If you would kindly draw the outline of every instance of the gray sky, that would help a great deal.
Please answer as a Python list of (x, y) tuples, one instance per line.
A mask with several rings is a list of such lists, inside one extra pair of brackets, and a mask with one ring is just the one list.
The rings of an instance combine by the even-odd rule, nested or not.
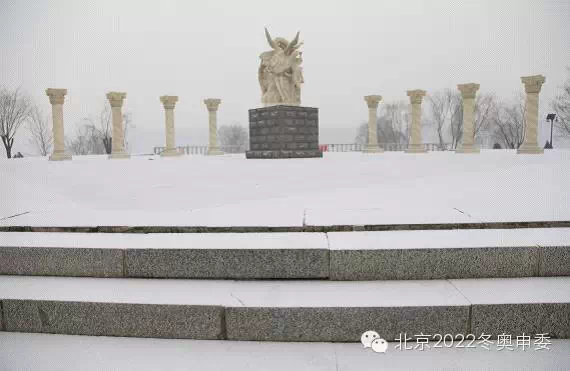
[[(445, 88), (456, 89), (457, 83), (476, 82), (481, 84), (480, 92), (493, 92), (508, 99), (522, 87), (519, 76), (542, 74), (548, 79), (541, 93), (541, 111), (546, 111), (558, 85), (563, 83), (570, 60), (570, 4), (567, 0), (535, 1), (514, 0), (352, 1), (291, 0), (285, 1), (144, 1), (128, 0), (68, 1), (0, 0), (0, 84), (10, 87), (21, 86), (39, 102), (47, 114), (51, 111), (45, 88), (67, 88), (69, 92), (64, 107), (66, 134), (72, 136), (76, 122), (101, 108), (107, 91), (127, 91), (125, 111), (132, 112), (134, 126), (130, 139), (134, 152), (148, 152), (151, 146), (164, 144), (164, 111), (158, 97), (166, 94), (180, 96), (175, 111), (178, 144), (205, 144), (207, 140), (207, 112), (202, 100), (207, 97), (223, 99), (218, 116), (220, 125), (237, 122), (247, 126), (247, 110), (261, 106), (257, 73), (259, 54), (269, 49), (262, 30), (266, 25), (273, 36), (290, 38), (300, 29), (303, 46), (305, 84), (302, 91), (302, 104), (320, 108), (321, 142), (353, 142), (357, 125), (367, 119), (367, 108), (362, 96), (379, 93), (386, 101), (407, 100), (405, 90), (424, 89), (429, 92)], [(16, 150), (26, 141), (17, 137)]]

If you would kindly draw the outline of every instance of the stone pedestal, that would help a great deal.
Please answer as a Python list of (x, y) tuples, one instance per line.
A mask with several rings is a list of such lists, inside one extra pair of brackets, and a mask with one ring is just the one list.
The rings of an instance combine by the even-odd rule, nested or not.
[(249, 130), (250, 150), (246, 152), (246, 158), (251, 159), (307, 158), (322, 157), (322, 153), (319, 149), (318, 126), (318, 108), (295, 106), (277, 105), (263, 108), (249, 110)]
[(65, 147), (64, 143), (65, 139), (64, 134), (63, 109), (63, 104), (67, 93), (67, 89), (56, 89), (50, 88), (45, 90), (52, 106), (52, 122), (53, 144), (53, 151), (48, 160), (53, 161), (72, 160), (71, 154), (65, 152)]
[(221, 103), (221, 99), (216, 99), (211, 98), (203, 100), (206, 106), (208, 111), (209, 117), (209, 143), (207, 153), (207, 155), (224, 155), (217, 142), (217, 111)]
[(175, 105), (178, 100), (178, 96), (161, 96), (160, 100), (163, 104), (165, 111), (165, 121), (166, 143), (166, 147), (164, 151), (159, 154), (163, 157), (176, 157), (181, 155), (176, 148), (175, 139), (174, 116), (174, 111)]
[(479, 148), (474, 147), (474, 124), (475, 102), (476, 93), (481, 85), (473, 83), (469, 83), (467, 84), (459, 84), (458, 87), (461, 93), (463, 106), (463, 132), (461, 145), (456, 149), (455, 153), (478, 153), (480, 152)]
[(526, 123), (525, 138), (523, 144), (518, 148), (517, 153), (522, 154), (541, 154), (544, 152), (543, 148), (538, 146), (538, 110), (539, 104), (538, 100), (542, 85), (545, 81), (545, 77), (541, 75), (521, 77), (521, 81), (525, 85), (526, 99), (525, 119)]
[(129, 154), (125, 152), (124, 145), (124, 128), (122, 111), (122, 107), (124, 100), (126, 97), (126, 93), (118, 92), (107, 92), (107, 98), (110, 102), (112, 113), (112, 150), (108, 158), (113, 159), (125, 159), (130, 158)]
[(412, 90), (407, 92), (407, 94), (410, 98), (412, 119), (410, 131), (411, 131), (410, 140), (408, 147), (405, 153), (425, 153), (427, 152), (422, 142), (421, 133), (421, 106), (422, 100), (426, 93), (426, 91), (422, 90)]
[(366, 153), (380, 153), (384, 152), (384, 149), (379, 147), (377, 139), (377, 110), (379, 103), (382, 99), (382, 96), (378, 95), (371, 95), (363, 97), (368, 107), (369, 116), (368, 123), (368, 139), (367, 144), (363, 152)]

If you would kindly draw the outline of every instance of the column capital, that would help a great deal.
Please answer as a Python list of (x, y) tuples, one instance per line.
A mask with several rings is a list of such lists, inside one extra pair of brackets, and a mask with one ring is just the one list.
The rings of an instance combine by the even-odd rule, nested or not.
[(410, 97), (410, 100), (412, 104), (421, 104), (422, 102), (423, 97), (426, 95), (426, 91), (424, 90), (416, 89), (418, 90), (411, 90), (407, 91), (407, 96)]
[(178, 100), (178, 96), (169, 96), (165, 95), (160, 97), (160, 100), (163, 104), (165, 109), (174, 109), (175, 105)]
[(111, 107), (122, 107), (124, 99), (126, 98), (126, 93), (120, 92), (108, 92), (106, 96), (109, 101), (111, 105)]
[(204, 100), (204, 103), (209, 111), (217, 111), (219, 106), (221, 103), (221, 99), (209, 98)]
[(542, 84), (545, 82), (545, 77), (542, 75), (537, 75), (533, 76), (527, 76), (521, 77), (521, 81), (525, 86), (525, 92), (528, 93), (540, 93)]
[(374, 109), (378, 107), (379, 102), (383, 100), (382, 96), (378, 95), (367, 95), (369, 96), (364, 96), (364, 100), (365, 100), (367, 104), (369, 109)]
[(67, 89), (66, 89), (47, 88), (49, 89), (46, 89), (46, 94), (49, 98), (50, 102), (52, 105), (57, 104), (63, 104), (64, 102), (65, 96), (67, 93)]
[(458, 89), (461, 93), (462, 97), (462, 99), (474, 99), (476, 95), (476, 93), (479, 89), (481, 85), (474, 83), (467, 83), (465, 84), (459, 84), (457, 85)]

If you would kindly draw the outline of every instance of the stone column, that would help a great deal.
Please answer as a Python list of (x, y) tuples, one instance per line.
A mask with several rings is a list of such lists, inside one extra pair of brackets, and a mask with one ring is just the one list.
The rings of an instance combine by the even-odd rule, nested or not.
[(412, 121), (410, 130), (411, 132), (410, 136), (410, 140), (406, 153), (425, 153), (427, 152), (422, 142), (421, 133), (421, 106), (422, 100), (426, 93), (426, 91), (422, 90), (409, 90), (406, 95), (410, 97), (411, 107)]
[(518, 148), (517, 153), (522, 154), (541, 154), (545, 151), (538, 146), (538, 112), (539, 102), (538, 100), (542, 85), (545, 81), (545, 77), (541, 75), (533, 76), (521, 77), (521, 81), (525, 85), (526, 99), (525, 119), (526, 123), (525, 138), (523, 144)]
[(479, 90), (480, 84), (468, 83), (466, 84), (459, 84), (457, 88), (461, 91), (463, 106), (463, 129), (462, 142), (459, 148), (456, 149), (455, 153), (478, 153), (480, 152), (479, 148), (474, 148), (474, 123), (475, 101), (476, 92)]
[(63, 106), (67, 89), (61, 89), (47, 88), (46, 92), (52, 106), (52, 121), (53, 143), (53, 152), (49, 159), (51, 161), (72, 160), (72, 155), (65, 153), (64, 136)]
[(209, 116), (209, 144), (208, 148), (207, 155), (223, 155), (217, 143), (217, 112), (218, 108), (221, 103), (221, 99), (205, 99), (204, 102), (208, 110)]
[(383, 98), (379, 95), (371, 95), (363, 97), (369, 108), (368, 131), (368, 141), (364, 153), (380, 153), (384, 152), (384, 149), (378, 146), (377, 135), (377, 110), (379, 103)]
[(121, 109), (125, 98), (126, 98), (126, 93), (116, 92), (107, 92), (107, 98), (110, 103), (112, 111), (112, 123), (113, 127), (112, 132), (112, 151), (108, 158), (115, 159), (130, 158), (130, 155), (125, 152), (124, 145), (124, 131), (122, 111)]
[(174, 156), (179, 156), (182, 154), (177, 151), (175, 140), (174, 115), (174, 111), (175, 105), (178, 100), (178, 96), (161, 96), (160, 100), (163, 104), (165, 111), (165, 121), (166, 143), (166, 148), (161, 154), (161, 156), (171, 157)]

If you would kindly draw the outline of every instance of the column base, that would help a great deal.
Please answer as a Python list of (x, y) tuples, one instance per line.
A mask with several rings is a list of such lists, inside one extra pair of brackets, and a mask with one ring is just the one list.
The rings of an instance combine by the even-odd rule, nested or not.
[(108, 155), (108, 159), (129, 159), (130, 157), (130, 155), (128, 153), (124, 152), (118, 152), (114, 153), (110, 153), (112, 154)]
[(223, 153), (219, 148), (220, 147), (209, 147), (207, 151), (206, 155), (210, 156), (223, 155), (224, 155), (224, 151)]
[(424, 146), (423, 144), (418, 145), (410, 144), (408, 148), (403, 152), (408, 153), (427, 153), (427, 151)]
[(534, 145), (529, 145), (525, 146), (524, 143), (522, 146), (517, 149), (517, 154), (542, 154), (544, 153), (544, 149)]
[(373, 154), (374, 153), (383, 153), (384, 151), (385, 150), (377, 145), (373, 145), (367, 144), (367, 145), (363, 151), (363, 153)]
[(462, 148), (457, 148), (455, 151), (455, 153), (476, 154), (481, 152), (479, 148), (471, 147), (460, 147)]
[(49, 156), (49, 161), (59, 161), (72, 160), (72, 155), (68, 153), (62, 152), (54, 152), (53, 154)]
[(176, 149), (169, 149), (161, 152), (160, 155), (162, 157), (178, 157), (183, 155)]

